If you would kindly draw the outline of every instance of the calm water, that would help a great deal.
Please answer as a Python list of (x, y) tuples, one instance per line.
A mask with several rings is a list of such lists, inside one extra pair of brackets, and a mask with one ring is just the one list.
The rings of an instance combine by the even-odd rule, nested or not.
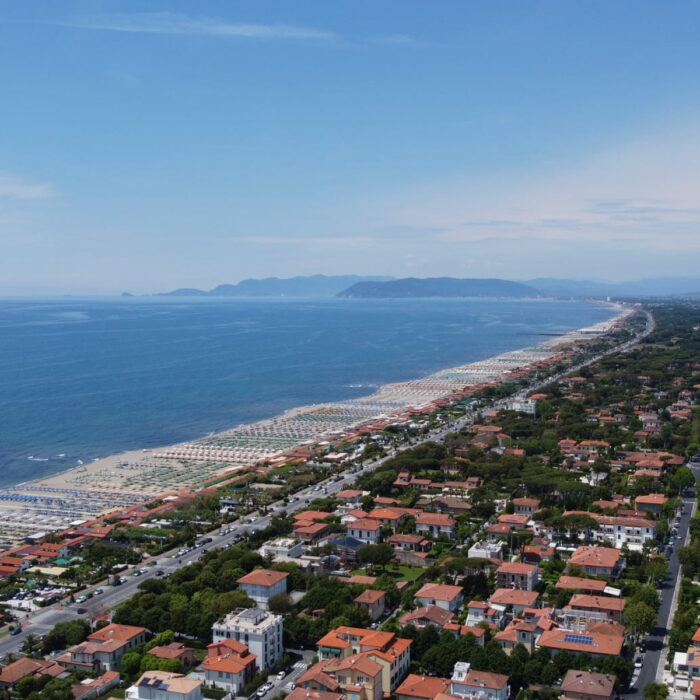
[(72, 299), (56, 300), (0, 301), (0, 484), (17, 483), (116, 452), (183, 441), (270, 416), (294, 406), (366, 395), (382, 384), (418, 377), (445, 368), (543, 341), (543, 334), (559, 333), (610, 318), (610, 310), (581, 302), (466, 300), (294, 300)]

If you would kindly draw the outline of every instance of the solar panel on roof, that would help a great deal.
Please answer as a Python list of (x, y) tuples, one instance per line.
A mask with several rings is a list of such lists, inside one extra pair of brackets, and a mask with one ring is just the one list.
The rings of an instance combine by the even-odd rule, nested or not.
[(593, 642), (593, 637), (586, 635), (573, 634), (569, 633), (565, 635), (565, 642), (573, 643), (586, 644), (591, 645)]

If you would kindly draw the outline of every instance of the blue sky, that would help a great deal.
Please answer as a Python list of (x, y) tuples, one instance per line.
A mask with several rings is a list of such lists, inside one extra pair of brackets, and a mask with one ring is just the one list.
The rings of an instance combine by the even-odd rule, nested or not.
[(480, 276), (520, 279), (543, 276), (609, 279), (696, 274), (700, 258), (700, 6), (697, 2), (595, 1), (582, 2), (354, 0), (350, 2), (196, 2), (42, 1), (0, 4), (0, 244), (0, 294), (152, 292), (182, 286), (210, 287), (248, 277), (325, 273)]

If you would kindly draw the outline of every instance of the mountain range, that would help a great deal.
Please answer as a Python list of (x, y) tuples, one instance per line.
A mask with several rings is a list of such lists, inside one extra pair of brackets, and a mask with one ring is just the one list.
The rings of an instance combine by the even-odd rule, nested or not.
[(477, 297), (499, 297), (522, 298), (545, 297), (570, 298), (613, 298), (617, 299), (679, 297), (700, 297), (700, 277), (659, 277), (620, 282), (550, 278), (540, 278), (518, 281), (479, 278), (465, 279), (446, 277), (397, 279), (389, 276), (329, 275), (319, 275), (284, 278), (245, 279), (236, 284), (222, 284), (210, 290), (183, 287), (157, 296), (242, 297), (325, 297), (360, 298)]
[(319, 274), (311, 276), (298, 276), (290, 278), (284, 278), (272, 277), (260, 279), (245, 279), (236, 284), (222, 284), (208, 291), (192, 288), (181, 288), (170, 292), (162, 293), (158, 296), (216, 296), (245, 297), (332, 297), (354, 284), (367, 281), (384, 281), (394, 279), (386, 276), (366, 276), (350, 275), (328, 276)]

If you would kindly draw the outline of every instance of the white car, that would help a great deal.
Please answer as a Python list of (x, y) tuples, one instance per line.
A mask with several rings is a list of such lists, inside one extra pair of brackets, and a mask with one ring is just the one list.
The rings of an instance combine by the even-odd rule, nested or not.
[(281, 671), (277, 673), (276, 677), (278, 681), (284, 679), (285, 675), (286, 675), (285, 671)]

